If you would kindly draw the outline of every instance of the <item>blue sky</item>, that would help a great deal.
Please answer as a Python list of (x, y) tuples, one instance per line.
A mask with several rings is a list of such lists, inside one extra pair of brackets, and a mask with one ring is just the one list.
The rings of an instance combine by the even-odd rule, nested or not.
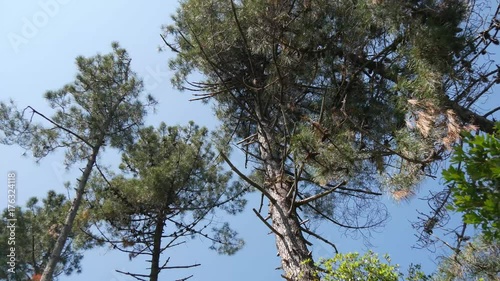
[[(156, 48), (161, 45), (160, 26), (168, 23), (177, 6), (176, 1), (98, 1), (52, 0), (30, 1), (14, 1), (0, 0), (0, 100), (14, 99), (20, 107), (32, 106), (43, 112), (51, 112), (43, 99), (44, 91), (57, 89), (72, 81), (76, 72), (75, 59), (78, 55), (91, 56), (97, 53), (109, 53), (111, 41), (117, 41), (131, 54), (133, 70), (145, 79), (146, 91), (155, 96), (160, 102), (157, 113), (148, 117), (148, 124), (156, 125), (163, 120), (169, 125), (185, 124), (190, 120), (213, 129), (217, 123), (210, 107), (199, 102), (189, 102), (190, 93), (180, 93), (172, 88), (169, 81), (171, 74), (167, 67), (168, 53), (159, 53)], [(194, 273), (192, 280), (216, 280), (220, 281), (239, 280), (279, 280), (280, 271), (273, 270), (280, 264), (274, 243), (274, 238), (251, 211), (252, 207), (258, 207), (258, 195), (249, 196), (250, 201), (246, 212), (230, 219), (232, 225), (246, 241), (245, 248), (232, 257), (220, 256), (208, 249), (210, 243), (197, 238), (180, 247), (174, 248), (166, 256), (171, 256), (172, 265), (201, 263), (201, 267), (179, 271), (163, 273), (161, 280), (174, 280)], [(0, 146), (0, 177), (5, 177), (2, 182), (6, 182), (8, 171), (17, 172), (18, 205), (23, 205), (31, 196), (44, 196), (49, 188), (67, 194), (63, 181), (74, 181), (79, 175), (74, 171), (66, 172), (61, 164), (62, 154), (51, 155), (37, 164), (30, 158), (22, 157), (23, 151), (13, 146)], [(434, 269), (436, 255), (424, 250), (411, 249), (416, 240), (410, 221), (416, 219), (416, 209), (425, 210), (425, 204), (418, 200), (407, 203), (395, 203), (384, 196), (392, 217), (385, 228), (372, 233), (373, 237), (370, 241), (375, 252), (390, 254), (394, 263), (400, 263), (405, 270), (410, 263), (422, 263), (426, 272)], [(139, 259), (129, 261), (128, 255), (103, 247), (85, 253), (82, 275), (62, 276), (60, 280), (106, 280), (122, 281), (135, 279), (115, 273), (115, 269), (127, 271), (146, 272), (147, 263)], [(354, 240), (336, 229), (326, 227), (321, 229), (325, 236), (333, 241), (342, 252), (367, 250), (362, 240)], [(316, 254), (327, 257), (332, 254), (331, 249), (319, 244), (312, 247)], [(425, 182), (420, 188), (423, 193), (436, 186), (436, 182)], [(1, 194), (0, 209), (5, 208), (7, 202)], [(0, 192), (7, 194), (6, 183)], [(234, 155), (234, 159), (241, 162), (241, 157)]]

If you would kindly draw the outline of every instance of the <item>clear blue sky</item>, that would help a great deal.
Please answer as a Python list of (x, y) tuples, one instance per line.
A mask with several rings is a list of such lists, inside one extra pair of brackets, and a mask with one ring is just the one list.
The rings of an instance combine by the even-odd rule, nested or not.
[[(167, 66), (168, 53), (158, 53), (157, 49), (162, 43), (159, 33), (161, 25), (168, 23), (177, 6), (177, 1), (98, 1), (94, 0), (82, 1), (68, 0), (14, 1), (0, 0), (0, 100), (5, 101), (12, 97), (21, 108), (30, 105), (44, 112), (50, 112), (42, 97), (45, 90), (54, 90), (73, 80), (76, 70), (74, 60), (77, 55), (89, 56), (110, 51), (110, 42), (117, 41), (130, 52), (133, 70), (145, 79), (146, 90), (160, 101), (157, 114), (149, 116), (148, 124), (155, 125), (164, 120), (167, 124), (185, 124), (190, 120), (213, 129), (217, 123), (209, 106), (188, 101), (190, 94), (176, 92), (169, 83), (170, 73)], [(252, 195), (246, 213), (229, 219), (246, 241), (245, 248), (232, 257), (220, 256), (208, 249), (210, 242), (197, 239), (192, 240), (185, 246), (175, 248), (166, 256), (171, 256), (172, 265), (202, 263), (201, 267), (174, 272), (167, 271), (161, 276), (161, 280), (171, 280), (192, 274), (196, 275), (191, 280), (216, 280), (220, 281), (239, 280), (279, 280), (280, 271), (274, 270), (279, 264), (274, 243), (274, 238), (250, 210), (258, 205), (258, 196)], [(51, 155), (36, 165), (32, 159), (21, 156), (23, 151), (15, 147), (0, 146), (0, 177), (4, 177), (1, 193), (0, 208), (5, 208), (6, 180), (8, 171), (16, 171), (18, 176), (18, 204), (23, 206), (28, 198), (34, 196), (44, 196), (49, 188), (67, 194), (63, 181), (74, 181), (79, 173), (63, 171), (61, 154)], [(411, 248), (416, 240), (409, 221), (417, 219), (416, 209), (425, 210), (424, 204), (416, 200), (410, 203), (396, 204), (385, 197), (392, 216), (386, 227), (373, 234), (372, 243), (376, 252), (390, 254), (394, 263), (400, 263), (405, 270), (410, 262), (422, 263), (426, 271), (433, 271), (435, 255), (425, 250), (415, 250)], [(146, 272), (147, 264), (139, 259), (129, 261), (128, 256), (105, 247), (86, 252), (83, 262), (83, 274), (60, 278), (60, 280), (107, 280), (122, 281), (135, 279), (115, 273), (115, 269), (129, 271)], [(333, 228), (322, 228), (323, 234), (335, 242), (341, 252), (366, 250), (362, 240), (354, 240)], [(333, 253), (329, 248), (319, 244), (312, 247), (316, 255), (327, 257)], [(422, 183), (421, 190), (424, 194), (437, 183)], [(39, 3), (52, 3), (48, 10)]]

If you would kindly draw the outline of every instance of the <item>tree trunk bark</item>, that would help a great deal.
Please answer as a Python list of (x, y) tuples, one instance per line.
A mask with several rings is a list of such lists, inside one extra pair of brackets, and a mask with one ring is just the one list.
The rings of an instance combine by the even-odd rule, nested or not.
[(156, 223), (155, 234), (154, 232), (153, 243), (153, 247), (151, 263), (150, 277), (150, 281), (158, 281), (158, 277), (160, 272), (159, 264), (161, 252), (161, 244), (164, 226), (164, 216), (162, 211), (158, 216)]
[(272, 146), (273, 140), (272, 132), (268, 132), (262, 125), (258, 131), (258, 137), (260, 145), (260, 155), (262, 159), (266, 173), (265, 178), (265, 187), (274, 201), (274, 203), (270, 201), (269, 214), (272, 220), (272, 226), (275, 233), (277, 250), (281, 260), (282, 268), (284, 272), (283, 277), (288, 280), (295, 281), (315, 281), (320, 279), (317, 276), (311, 252), (307, 249), (307, 242), (302, 233), (295, 207), (293, 204), (291, 188), (294, 188), (291, 183), (284, 181), (282, 168), (283, 156), (281, 153), (276, 153), (276, 148)]
[(297, 281), (301, 280), (308, 281), (319, 280), (316, 275), (311, 253), (307, 247), (307, 243), (300, 228), (300, 223), (296, 214), (295, 209), (291, 211), (290, 215), (288, 214), (291, 204), (291, 199), (287, 198), (287, 194), (290, 187), (283, 183), (276, 183), (272, 188), (270, 193), (276, 200), (275, 204), (271, 204), (269, 209), (273, 227), (276, 231), (276, 244), (284, 273), (283, 277), (289, 280)]
[[(76, 196), (72, 203), (71, 207), (67, 216), (65, 220), (65, 223), (59, 236), (45, 268), (40, 281), (52, 281), (54, 272), (56, 268), (57, 263), (59, 262), (60, 256), (66, 243), (66, 241), (70, 233), (76, 216), (82, 201), (83, 196), (85, 192), (86, 184), (89, 178), (99, 152), (101, 145), (97, 145), (93, 148), (91, 157), (88, 159), (87, 164), (80, 179), (78, 187), (76, 191)], [(101, 142), (97, 142), (102, 144), (102, 139)]]

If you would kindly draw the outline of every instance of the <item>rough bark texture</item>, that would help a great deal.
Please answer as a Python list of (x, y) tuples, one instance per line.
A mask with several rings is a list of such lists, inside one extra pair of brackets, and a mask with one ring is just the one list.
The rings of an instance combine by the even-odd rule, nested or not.
[(54, 272), (59, 261), (60, 257), (65, 245), (70, 232), (73, 226), (74, 221), (77, 214), (82, 201), (85, 190), (86, 185), (91, 173), (101, 146), (97, 145), (92, 149), (92, 154), (88, 160), (84, 171), (80, 179), (75, 198), (72, 203), (71, 207), (65, 220), (65, 223), (59, 236), (45, 268), (42, 276), (41, 281), (52, 281)]
[(161, 269), (160, 268), (159, 263), (161, 252), (161, 243), (163, 232), (164, 226), (164, 222), (165, 218), (162, 212), (158, 215), (153, 241), (153, 247), (151, 263), (150, 277), (150, 281), (158, 281), (158, 277)]
[(308, 281), (319, 280), (316, 276), (315, 269), (311, 253), (307, 247), (307, 242), (303, 236), (295, 208), (290, 190), (294, 187), (289, 183), (284, 181), (282, 166), (283, 156), (281, 153), (276, 153), (277, 149), (271, 143), (275, 143), (273, 136), (264, 125), (260, 127), (258, 138), (261, 145), (260, 152), (265, 168), (265, 186), (274, 202), (270, 202), (269, 214), (272, 221), (273, 232), (275, 232), (277, 250), (281, 259), (282, 267), (284, 272), (283, 277), (288, 280), (299, 281)]
[(271, 189), (271, 194), (277, 199), (275, 203), (270, 205), (270, 215), (273, 223), (273, 227), (276, 231), (276, 244), (281, 260), (284, 273), (283, 277), (288, 280), (309, 280), (320, 280), (315, 276), (312, 256), (307, 247), (306, 241), (300, 229), (300, 224), (294, 210), (288, 215), (290, 209), (291, 201), (287, 196), (288, 191), (290, 187), (283, 183), (275, 183)]

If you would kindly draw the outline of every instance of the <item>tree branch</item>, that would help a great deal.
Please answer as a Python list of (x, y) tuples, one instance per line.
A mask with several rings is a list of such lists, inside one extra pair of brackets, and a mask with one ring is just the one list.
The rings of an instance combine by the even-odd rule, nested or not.
[(493, 134), (494, 132), (494, 122), (476, 113), (469, 109), (465, 108), (457, 103), (453, 101), (446, 95), (444, 95), (443, 99), (446, 105), (452, 108), (462, 120), (467, 121), (479, 126), (479, 127), (483, 132)]
[(177, 281), (185, 281), (193, 277), (193, 275), (190, 275), (190, 276), (180, 279), (174, 280)]
[(168, 266), (161, 268), (164, 269), (182, 269), (196, 267), (202, 265), (197, 263), (197, 264), (188, 265), (182, 266)]
[(262, 187), (250, 179), (246, 176), (233, 165), (232, 163), (223, 152), (219, 152), (224, 161), (229, 165), (232, 170), (246, 182), (257, 189), (261, 192), (262, 192), (274, 205), (275, 201), (269, 193)]
[(165, 37), (161, 34), (160, 35), (160, 36), (165, 44), (171, 49), (171, 51), (175, 52), (176, 53), (180, 53), (180, 51), (175, 48), (170, 44), (166, 41)]
[(27, 109), (28, 108), (32, 110), (33, 112), (34, 113), (40, 116), (58, 128), (74, 136), (83, 142), (91, 148), (93, 149), (94, 147), (93, 145), (89, 143), (89, 142), (79, 135), (64, 127), (56, 123), (52, 120), (36, 110), (33, 107), (29, 106), (25, 108)]
[(335, 253), (338, 253), (338, 249), (337, 249), (336, 245), (326, 239), (311, 231), (306, 229), (306, 228), (301, 227), (302, 231), (303, 231), (310, 235), (327, 244), (333, 247), (335, 251)]
[(273, 232), (282, 239), (284, 239), (282, 234), (280, 233), (271, 225), (259, 214), (255, 208), (253, 208), (254, 213), (258, 216), (261, 221)]
[(346, 184), (347, 182), (344, 181), (335, 186), (334, 186), (330, 189), (326, 191), (309, 197), (295, 202), (295, 206), (299, 206), (303, 205), (320, 198), (325, 196), (333, 192), (338, 188), (341, 186)]
[(147, 281), (147, 279), (139, 278), (142, 277), (150, 277), (150, 275), (141, 274), (137, 274), (128, 272), (121, 271), (119, 270), (115, 270), (116, 272), (126, 275), (130, 276), (138, 280), (145, 281)]
[(500, 106), (498, 107), (497, 107), (493, 109), (482, 116), (486, 118), (487, 116), (491, 115), (497, 111), (498, 111), (500, 110)]

